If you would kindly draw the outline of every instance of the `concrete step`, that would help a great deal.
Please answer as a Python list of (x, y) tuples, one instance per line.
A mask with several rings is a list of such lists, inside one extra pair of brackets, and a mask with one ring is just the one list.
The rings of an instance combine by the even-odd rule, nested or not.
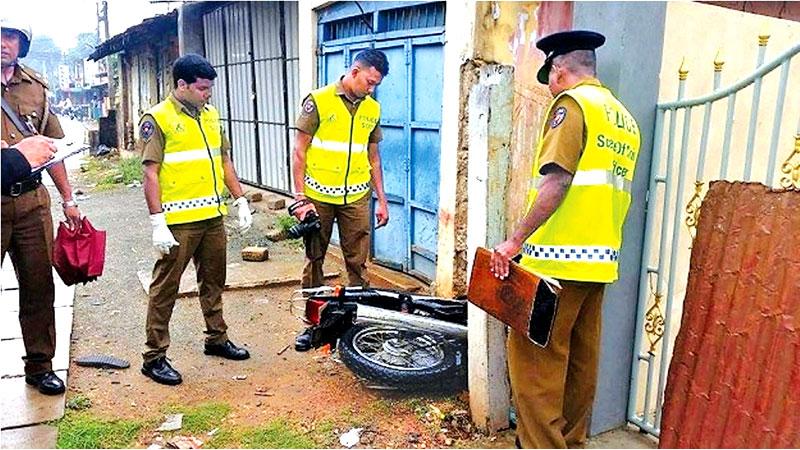
[[(404, 273), (371, 262), (367, 263), (368, 276), (372, 287), (390, 289), (415, 293), (427, 293), (430, 289), (430, 285), (418, 279)], [(347, 282), (347, 275), (343, 256), (340, 248), (331, 244), (328, 251), (327, 257), (332, 260), (335, 260), (337, 265), (341, 267), (340, 271), (341, 273), (340, 280), (343, 284)]]

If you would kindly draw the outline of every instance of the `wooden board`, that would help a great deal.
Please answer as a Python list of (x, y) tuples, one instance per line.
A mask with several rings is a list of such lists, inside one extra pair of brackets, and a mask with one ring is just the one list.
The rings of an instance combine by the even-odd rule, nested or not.
[(467, 294), (469, 301), (499, 320), (521, 333), (528, 336), (532, 308), (540, 280), (536, 275), (524, 269), (518, 263), (510, 262), (509, 276), (504, 280), (498, 279), (490, 270), (491, 252), (485, 248), (479, 247), (476, 251)]

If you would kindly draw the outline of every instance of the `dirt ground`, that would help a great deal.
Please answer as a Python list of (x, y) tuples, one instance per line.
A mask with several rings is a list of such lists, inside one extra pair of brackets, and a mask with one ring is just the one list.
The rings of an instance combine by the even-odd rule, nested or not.
[[(444, 412), (468, 409), (465, 394), (439, 398), (412, 398), (394, 393), (367, 389), (337, 358), (318, 352), (298, 353), (293, 350), (294, 337), (303, 325), (289, 313), (287, 300), (296, 286), (290, 286), (225, 292), (224, 309), (231, 341), (248, 348), (252, 356), (248, 361), (236, 362), (203, 355), (203, 319), (196, 296), (178, 299), (170, 325), (172, 342), (168, 354), (173, 364), (183, 375), (184, 383), (175, 387), (161, 386), (140, 374), (147, 298), (136, 276), (138, 270), (151, 270), (154, 256), (150, 244), (150, 225), (141, 187), (94, 188), (84, 179), (72, 177), (76, 188), (85, 194), (80, 207), (96, 227), (107, 231), (106, 265), (104, 274), (98, 281), (76, 288), (68, 398), (81, 395), (91, 400), (91, 413), (99, 417), (149, 419), (160, 418), (166, 405), (189, 406), (213, 401), (229, 403), (233, 410), (226, 420), (237, 425), (256, 426), (280, 417), (311, 431), (321, 422), (336, 423), (333, 434), (355, 427), (365, 427), (374, 433), (358, 447), (440, 447), (447, 444), (462, 447), (513, 446), (510, 432), (499, 439), (466, 435), (464, 440), (445, 441), (440, 428), (425, 418), (425, 406), (434, 404)], [(239, 251), (242, 246), (261, 239), (274, 221), (274, 214), (259, 213), (254, 216), (254, 228), (244, 237), (233, 230), (233, 219), (229, 218), (228, 262), (240, 262)], [(73, 358), (90, 354), (106, 354), (129, 360), (131, 368), (123, 370), (103, 370), (76, 366)], [(286, 258), (302, 258), (301, 248), (295, 244), (280, 243), (270, 253)], [(147, 448), (149, 434), (144, 432), (138, 444)], [(339, 447), (338, 437), (331, 435), (328, 446)]]

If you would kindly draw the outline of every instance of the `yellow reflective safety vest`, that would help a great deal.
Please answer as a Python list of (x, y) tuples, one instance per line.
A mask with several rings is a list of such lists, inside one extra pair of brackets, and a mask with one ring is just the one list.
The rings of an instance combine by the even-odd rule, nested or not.
[(159, 177), (162, 205), (168, 225), (201, 221), (227, 214), (227, 208), (222, 198), (225, 187), (221, 151), (222, 138), (218, 111), (211, 105), (205, 106), (197, 119), (182, 111), (173, 98), (168, 98), (150, 109), (147, 113), (153, 116), (164, 136), (164, 157), (160, 166)]
[(351, 115), (340, 96), (336, 94), (335, 84), (330, 84), (311, 93), (316, 104), (319, 115), (319, 126), (307, 151), (304, 190), (306, 196), (321, 202), (341, 205), (351, 203), (363, 197), (369, 192), (371, 179), (368, 151), (369, 136), (378, 123), (380, 116), (380, 104), (369, 95), (359, 103), (354, 115)]
[[(586, 134), (586, 143), (571, 184), (562, 202), (550, 218), (527, 239), (523, 246), (522, 265), (533, 272), (563, 280), (610, 283), (618, 279), (618, 259), (622, 241), (622, 230), (631, 200), (631, 187), (640, 144), (640, 133), (637, 123), (627, 109), (603, 86), (584, 84), (562, 92), (550, 105), (547, 117), (551, 117), (553, 107), (560, 96), (567, 95), (576, 100), (583, 112)], [(532, 206), (536, 198), (538, 185), (542, 178), (539, 173), (539, 163), (545, 129), (543, 125), (533, 167), (533, 181), (528, 197), (528, 208)]]

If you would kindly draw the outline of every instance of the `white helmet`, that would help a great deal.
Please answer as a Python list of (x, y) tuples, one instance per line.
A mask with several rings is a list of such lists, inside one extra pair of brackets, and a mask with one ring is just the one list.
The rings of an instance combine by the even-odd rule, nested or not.
[(32, 32), (30, 26), (27, 24), (5, 18), (0, 21), (3, 31), (10, 30), (17, 31), (20, 35), (20, 49), (18, 57), (22, 58), (26, 56), (28, 52), (32, 38)]

